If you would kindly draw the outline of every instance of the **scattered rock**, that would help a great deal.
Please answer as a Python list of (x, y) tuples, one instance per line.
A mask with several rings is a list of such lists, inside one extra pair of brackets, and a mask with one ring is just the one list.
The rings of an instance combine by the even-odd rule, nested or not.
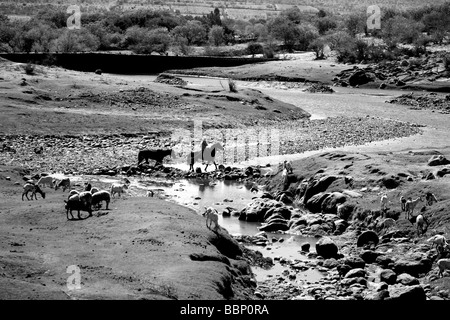
[(397, 275), (393, 270), (387, 269), (385, 269), (381, 271), (380, 276), (380, 281), (384, 282), (390, 285), (395, 284), (397, 280)]
[(365, 245), (372, 244), (377, 245), (379, 242), (379, 238), (377, 234), (375, 232), (371, 230), (366, 230), (368, 231), (365, 231), (358, 237), (357, 242), (357, 247), (361, 247)]
[(336, 257), (338, 252), (338, 248), (334, 241), (331, 238), (327, 237), (323, 237), (315, 244), (317, 254), (321, 256), (326, 259)]
[(409, 302), (414, 301), (426, 301), (426, 295), (424, 289), (420, 285), (406, 286), (401, 284), (397, 284), (389, 287), (389, 297), (385, 300), (405, 300)]

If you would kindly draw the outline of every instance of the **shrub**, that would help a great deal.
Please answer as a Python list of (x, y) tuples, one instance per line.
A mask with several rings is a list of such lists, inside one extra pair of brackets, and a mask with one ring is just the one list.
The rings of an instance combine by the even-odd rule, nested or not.
[(314, 51), (316, 55), (316, 60), (323, 59), (325, 58), (324, 51), (325, 41), (322, 39), (314, 39), (310, 44), (308, 48)]
[(229, 78), (228, 80), (228, 84), (230, 92), (238, 93), (236, 92), (238, 92), (236, 83), (235, 82), (233, 79)]
[(268, 47), (264, 47), (263, 50), (263, 54), (265, 58), (270, 59), (274, 58), (274, 52), (272, 48)]
[(444, 64), (445, 70), (450, 71), (450, 54), (446, 54), (445, 56), (444, 54), (443, 61)]
[(34, 75), (35, 67), (33, 64), (29, 63), (27, 63), (27, 64), (23, 66), (23, 68), (26, 74), (29, 75)]
[(258, 54), (263, 53), (263, 48), (261, 44), (252, 42), (254, 43), (249, 43), (247, 47), (247, 53), (252, 55), (254, 58), (255, 54)]

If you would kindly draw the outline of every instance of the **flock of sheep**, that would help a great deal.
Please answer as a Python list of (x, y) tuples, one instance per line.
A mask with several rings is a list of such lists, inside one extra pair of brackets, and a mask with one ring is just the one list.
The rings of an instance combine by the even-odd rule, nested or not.
[[(67, 217), (69, 220), (69, 212), (73, 220), (72, 210), (78, 210), (78, 219), (81, 219), (80, 211), (87, 211), (91, 217), (92, 215), (92, 208), (100, 209), (102, 200), (106, 203), (106, 210), (107, 210), (112, 197), (116, 194), (120, 196), (128, 188), (127, 184), (112, 184), (109, 191), (105, 190), (100, 190), (96, 187), (92, 187), (90, 183), (85, 183), (84, 190), (80, 192), (73, 189), (69, 192), (68, 200), (64, 200)], [(64, 191), (71, 188), (71, 182), (69, 178), (65, 178), (57, 180), (50, 176), (44, 176), (39, 179), (37, 183), (31, 180), (26, 183), (23, 187), (22, 200), (24, 200), (24, 195), (29, 200), (33, 200), (33, 196), (37, 201), (37, 192), (45, 199), (45, 192), (41, 190), (41, 186), (48, 186), (57, 190), (60, 188)], [(31, 199), (27, 197), (30, 191), (31, 193)]]
[[(409, 219), (410, 215), (413, 216), (413, 212), (418, 203), (424, 201), (423, 196), (420, 196), (413, 200), (410, 196), (407, 200), (401, 195), (400, 200), (401, 209), (405, 212), (405, 218)], [(427, 241), (432, 243), (432, 249), (435, 244), (437, 249), (439, 253), (440, 252), (450, 251), (450, 245), (445, 237), (445, 236), (439, 234), (431, 237)], [(438, 276), (443, 277), (445, 270), (450, 269), (450, 259), (446, 258), (437, 260), (437, 265), (439, 269)], [(418, 234), (420, 235), (424, 233), (424, 226), (426, 222), (427, 226), (429, 224), (427, 220), (423, 214), (419, 214), (416, 218), (416, 225)], [(425, 196), (425, 203), (429, 206), (436, 202), (438, 202), (437, 198), (433, 193), (427, 192)], [(382, 194), (380, 202), (381, 206), (381, 211), (384, 212), (387, 210), (387, 206), (388, 200), (387, 194)], [(390, 228), (395, 224), (395, 220), (391, 218), (386, 218), (383, 223), (383, 227)]]
[[(405, 197), (401, 196), (400, 199), (401, 210), (405, 213), (405, 219), (410, 219), (410, 217), (413, 217), (413, 212), (415, 208), (419, 202), (424, 202), (422, 195), (413, 200), (410, 196), (407, 200)], [(418, 234), (420, 235), (424, 233), (425, 222), (428, 226), (428, 222), (426, 218), (423, 214), (416, 215), (416, 226)], [(425, 201), (428, 206), (430, 206), (434, 203), (438, 201), (435, 195), (431, 192), (427, 192), (425, 196)], [(383, 193), (380, 200), (381, 208), (382, 213), (387, 211), (388, 197), (386, 193)], [(393, 219), (390, 220), (394, 221)]]

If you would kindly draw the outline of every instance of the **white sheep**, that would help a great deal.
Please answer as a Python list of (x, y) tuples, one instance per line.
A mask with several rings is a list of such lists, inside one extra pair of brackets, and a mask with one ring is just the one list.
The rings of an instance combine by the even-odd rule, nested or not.
[(53, 178), (50, 176), (44, 176), (39, 179), (36, 185), (40, 186), (40, 185), (44, 186), (45, 185), (50, 186), (48, 187), (53, 188)]
[(419, 197), (413, 200), (410, 198), (409, 197), (405, 205), (405, 216), (408, 220), (410, 215), (412, 216), (414, 208), (416, 207), (419, 201), (423, 201), (422, 196)]
[(64, 200), (65, 204), (65, 208), (67, 211), (67, 218), (69, 221), (69, 211), (73, 220), (72, 210), (77, 210), (78, 212), (78, 219), (81, 219), (80, 212), (80, 210), (87, 211), (89, 214), (89, 216), (92, 216), (92, 211), (91, 207), (92, 195), (88, 192), (82, 192), (82, 193), (71, 196), (68, 200)]
[(63, 178), (63, 179), (57, 182), (55, 186), (55, 190), (57, 190), (61, 187), (63, 189), (63, 193), (66, 189), (69, 189), (71, 185), (70, 179), (68, 178)]
[(420, 235), (424, 233), (423, 227), (426, 222), (428, 226), (428, 223), (425, 218), (422, 214), (419, 214), (416, 218), (416, 224), (418, 235)]
[(97, 206), (99, 209), (101, 201), (105, 201), (106, 205), (106, 210), (108, 210), (108, 206), (110, 202), (111, 198), (110, 192), (109, 192), (105, 190), (100, 190), (92, 195), (92, 206)]
[(381, 197), (380, 203), (381, 205), (381, 211), (383, 212), (387, 210), (387, 206), (388, 200), (387, 194), (383, 194)]
[(125, 184), (112, 184), (110, 189), (110, 193), (113, 198), (114, 196), (114, 194), (118, 192), (119, 198), (122, 193), (125, 193), (125, 189), (128, 189), (128, 186)]
[(441, 259), (437, 261), (437, 263), (439, 270), (438, 277), (443, 277), (443, 274), (446, 269), (450, 269), (450, 259)]
[(92, 203), (92, 195), (90, 191), (83, 191), (78, 194), (80, 200), (85, 206), (90, 208)]
[(69, 198), (74, 195), (78, 195), (80, 193), (76, 190), (71, 190), (69, 193), (68, 198)]
[(431, 242), (432, 242), (432, 245), (431, 247), (432, 249), (435, 244), (437, 249), (439, 247), (441, 247), (442, 248), (447, 245), (447, 241), (445, 237), (446, 236), (440, 235), (439, 234), (433, 236), (426, 241)]
[(218, 218), (218, 214), (217, 210), (211, 207), (207, 208), (205, 206), (205, 212), (201, 215), (206, 216), (206, 225), (211, 231), (211, 225), (214, 224), (214, 231), (217, 231), (218, 227), (219, 229)]
[(96, 187), (92, 187), (90, 191), (93, 195), (94, 194), (100, 190)]
[(30, 200), (28, 197), (28, 193), (31, 191), (32, 192), (31, 196), (31, 201), (32, 199), (33, 201), (33, 196), (37, 201), (37, 197), (36, 193), (40, 193), (43, 199), (45, 199), (45, 194), (40, 188), (38, 185), (30, 184), (32, 183), (28, 183), (23, 186), (22, 201), (24, 200), (24, 194), (28, 201), (29, 200)]
[(146, 196), (149, 197), (154, 197), (154, 191), (152, 190), (147, 190)]

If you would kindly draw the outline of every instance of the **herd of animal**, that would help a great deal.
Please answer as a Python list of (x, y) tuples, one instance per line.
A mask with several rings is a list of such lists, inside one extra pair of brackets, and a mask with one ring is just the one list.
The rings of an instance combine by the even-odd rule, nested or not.
[[(64, 200), (67, 217), (69, 221), (69, 212), (73, 220), (72, 210), (78, 210), (78, 219), (81, 219), (80, 211), (87, 211), (92, 217), (92, 209), (100, 209), (102, 200), (106, 203), (107, 210), (112, 197), (116, 194), (120, 197), (123, 192), (128, 188), (128, 184), (112, 184), (109, 191), (92, 187), (89, 183), (85, 183), (85, 187), (83, 191), (71, 190), (67, 200)], [(60, 180), (56, 180), (49, 176), (44, 176), (36, 183), (29, 181), (23, 186), (22, 201), (24, 196), (29, 200), (28, 195), (31, 191), (31, 200), (36, 199), (38, 192), (45, 200), (45, 193), (40, 187), (46, 185), (57, 190), (62, 187), (63, 192), (71, 187), (70, 178), (65, 178)], [(203, 140), (201, 151), (192, 151), (188, 156), (189, 170), (193, 170), (193, 164), (199, 160), (206, 162), (205, 172), (210, 163), (214, 163), (217, 171), (217, 165), (215, 162), (215, 156), (216, 150), (223, 150), (223, 146), (218, 143), (209, 146)], [(138, 165), (140, 165), (145, 161), (147, 164), (149, 159), (154, 160), (155, 164), (161, 163), (166, 156), (170, 156), (174, 153), (172, 149), (159, 149), (157, 150), (141, 150), (138, 154)], [(401, 196), (400, 201), (401, 210), (405, 213), (405, 219), (410, 219), (413, 215), (414, 210), (419, 202), (423, 202), (423, 195), (414, 199)], [(211, 207), (206, 207), (202, 215), (206, 217), (206, 224), (207, 228), (215, 232), (219, 231), (218, 214), (217, 210)], [(432, 243), (432, 248), (435, 244), (438, 251), (450, 250), (450, 245), (443, 235), (436, 235), (427, 240)], [(416, 226), (419, 235), (424, 233), (424, 225), (429, 223), (423, 213), (416, 216)], [(450, 268), (450, 259), (439, 259), (437, 263), (439, 270), (438, 276), (442, 277), (445, 270)], [(381, 212), (386, 212), (388, 208), (388, 197), (386, 193), (382, 193), (380, 201), (381, 207)], [(425, 196), (425, 203), (430, 206), (438, 200), (434, 194), (427, 192)], [(283, 175), (286, 179), (288, 173), (292, 173), (293, 170), (290, 162), (285, 161), (283, 164)], [(389, 229), (395, 225), (395, 220), (391, 218), (386, 218), (383, 222), (383, 228)], [(154, 192), (150, 190), (146, 193), (148, 197), (153, 197)]]
[[(415, 199), (408, 197), (407, 199), (403, 196), (400, 197), (400, 203), (401, 209), (405, 214), (405, 219), (410, 220), (410, 217), (414, 217), (413, 212), (419, 202), (424, 202), (423, 196), (421, 195)], [(416, 220), (415, 222), (418, 234), (420, 235), (424, 233), (425, 227), (425, 223), (428, 227), (428, 222), (424, 214), (420, 214), (416, 216)], [(436, 197), (432, 192), (427, 192), (425, 196), (425, 203), (430, 206), (434, 203), (438, 202)], [(382, 212), (386, 212), (388, 203), (388, 197), (386, 193), (382, 193), (380, 201), (381, 209)]]
[[(92, 208), (99, 210), (103, 201), (106, 203), (106, 210), (109, 210), (109, 203), (116, 193), (120, 197), (128, 188), (128, 184), (121, 184), (115, 183), (111, 185), (110, 190), (100, 190), (89, 183), (85, 183), (84, 191), (78, 191), (74, 189), (70, 190), (67, 200), (64, 200), (67, 217), (69, 220), (69, 213), (73, 220), (74, 218), (72, 213), (73, 209), (78, 211), (78, 219), (81, 219), (80, 211), (87, 211), (91, 217), (92, 215)], [(29, 200), (37, 199), (37, 192), (45, 199), (45, 192), (41, 189), (45, 186), (56, 189), (57, 190), (61, 188), (63, 192), (71, 188), (71, 183), (70, 178), (65, 178), (58, 180), (50, 176), (43, 176), (35, 183), (30, 180), (23, 186), (22, 201), (24, 200), (24, 195)], [(27, 196), (31, 191), (31, 199)]]

